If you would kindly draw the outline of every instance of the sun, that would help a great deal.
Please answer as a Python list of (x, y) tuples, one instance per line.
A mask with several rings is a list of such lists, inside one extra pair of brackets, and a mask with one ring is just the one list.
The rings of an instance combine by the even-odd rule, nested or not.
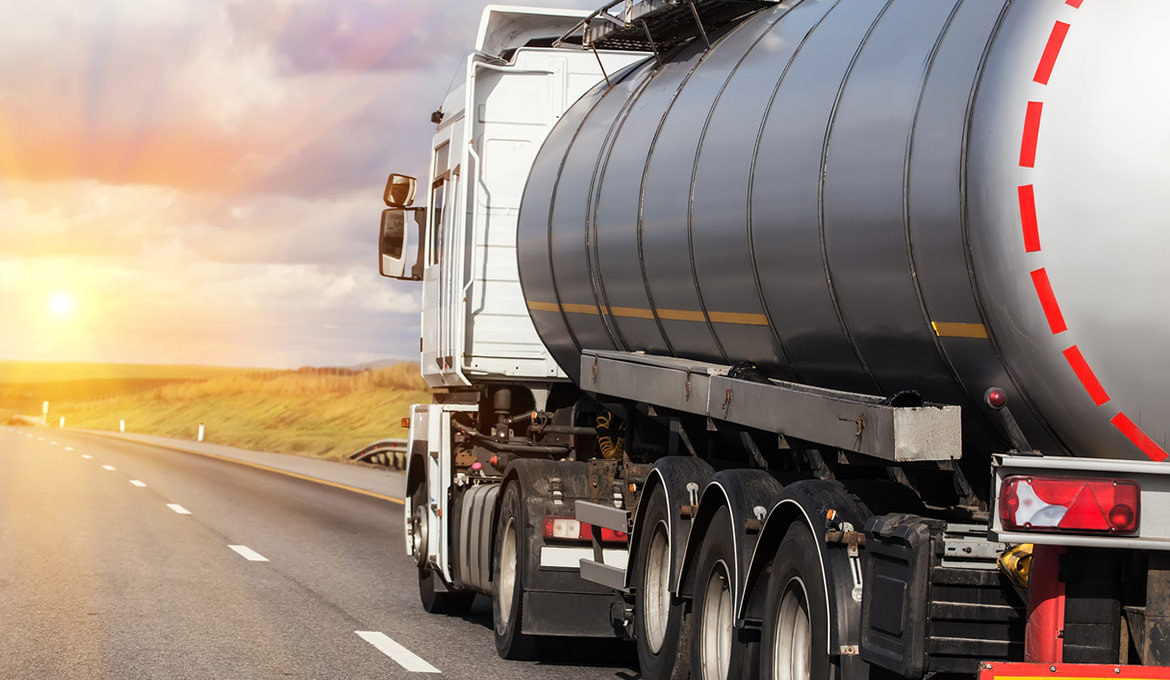
[(72, 296), (66, 293), (56, 293), (51, 299), (50, 304), (50, 308), (53, 314), (60, 318), (68, 317), (72, 313), (74, 305)]

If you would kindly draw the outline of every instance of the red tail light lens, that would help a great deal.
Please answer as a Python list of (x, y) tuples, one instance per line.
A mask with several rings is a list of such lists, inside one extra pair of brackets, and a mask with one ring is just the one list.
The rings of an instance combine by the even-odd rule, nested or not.
[(999, 513), (1003, 527), (1008, 530), (1046, 532), (1134, 534), (1138, 531), (1140, 515), (1140, 487), (1133, 480), (1097, 480), (1014, 475), (1005, 478), (1000, 494)]
[[(573, 518), (566, 517), (546, 516), (544, 519), (543, 534), (545, 538), (572, 541), (591, 541), (593, 528), (590, 524), (580, 522)], [(629, 536), (625, 533), (606, 528), (601, 528), (601, 542), (606, 543), (622, 543), (627, 542)]]

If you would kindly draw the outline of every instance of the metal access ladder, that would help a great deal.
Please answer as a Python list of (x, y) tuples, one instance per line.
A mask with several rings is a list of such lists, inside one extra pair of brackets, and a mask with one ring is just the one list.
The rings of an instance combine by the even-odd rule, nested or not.
[(578, 42), (583, 49), (626, 50), (660, 53), (699, 37), (709, 43), (708, 34), (715, 29), (736, 22), (761, 9), (777, 4), (781, 0), (613, 0), (591, 14), (555, 42), (559, 45), (569, 42)]

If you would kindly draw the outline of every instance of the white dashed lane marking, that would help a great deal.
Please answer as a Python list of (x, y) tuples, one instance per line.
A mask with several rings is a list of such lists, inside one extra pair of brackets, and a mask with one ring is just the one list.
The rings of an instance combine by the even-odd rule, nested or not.
[(106, 464), (107, 465), (102, 465), (102, 468), (108, 471), (115, 471), (116, 469), (114, 466)]
[(249, 561), (262, 562), (266, 562), (270, 560), (244, 545), (229, 545), (228, 547)]
[(175, 512), (182, 515), (188, 515), (192, 514), (191, 512), (179, 504), (170, 503), (166, 506)]
[(442, 673), (439, 670), (406, 648), (383, 633), (374, 631), (354, 631), (358, 636), (392, 659), (407, 671), (425, 673)]
[(73, 451), (74, 449), (73, 447), (67, 446), (63, 448), (66, 451)]
[(143, 482), (139, 480), (129, 480), (130, 484), (136, 487), (142, 488), (148, 486)]
[(58, 444), (58, 442), (54, 441), (50, 441), (50, 445), (55, 446), (59, 445)]
[(92, 459), (92, 456), (88, 454), (81, 454), (81, 458), (86, 459)]

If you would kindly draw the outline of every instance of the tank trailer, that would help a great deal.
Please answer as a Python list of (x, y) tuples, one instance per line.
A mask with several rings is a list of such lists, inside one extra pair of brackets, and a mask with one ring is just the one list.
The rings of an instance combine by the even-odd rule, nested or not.
[(631, 639), (647, 679), (1170, 678), (1170, 320), (1164, 295), (1170, 290), (1170, 224), (1161, 198), (1170, 184), (1169, 2), (1138, 0), (616, 0), (593, 12), (488, 6), (461, 82), (435, 112), (429, 177), (389, 176), (380, 239), (381, 274), (422, 284), (420, 369), (435, 398), (410, 408), (405, 550), (416, 559), (421, 602), (429, 613), (462, 613), (477, 593), (491, 597), (497, 652), (522, 659), (550, 635)]

